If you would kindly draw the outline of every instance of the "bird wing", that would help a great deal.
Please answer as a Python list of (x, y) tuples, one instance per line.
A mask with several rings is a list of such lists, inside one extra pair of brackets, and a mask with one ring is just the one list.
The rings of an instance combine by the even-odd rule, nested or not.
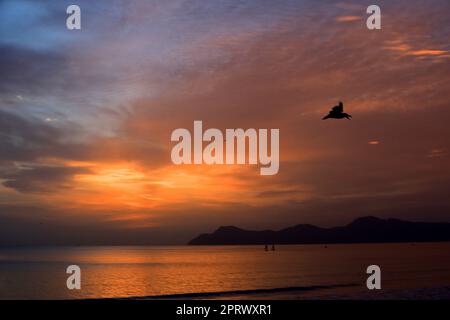
[(342, 113), (343, 111), (343, 103), (341, 102), (339, 102), (339, 105), (335, 106), (332, 108), (332, 112)]

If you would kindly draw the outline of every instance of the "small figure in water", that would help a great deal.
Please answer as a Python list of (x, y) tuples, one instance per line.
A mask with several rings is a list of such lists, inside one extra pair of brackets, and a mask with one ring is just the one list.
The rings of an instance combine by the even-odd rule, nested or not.
[(274, 251), (275, 251), (275, 245), (273, 243), (271, 250)]
[(265, 251), (268, 251), (268, 245), (265, 245)]

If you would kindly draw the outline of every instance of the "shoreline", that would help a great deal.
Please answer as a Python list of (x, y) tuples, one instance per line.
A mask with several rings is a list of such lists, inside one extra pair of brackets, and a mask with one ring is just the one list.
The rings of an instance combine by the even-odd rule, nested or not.
[(331, 285), (321, 285), (305, 286), (301, 287), (297, 286), (293, 287), (268, 288), (260, 289), (237, 290), (210, 292), (199, 292), (187, 293), (169, 294), (149, 296), (138, 296), (118, 298), (104, 298), (107, 300), (111, 299), (136, 300), (150, 300), (193, 299), (217, 299), (225, 297), (246, 296), (271, 295), (282, 294), (289, 294), (303, 292), (308, 292), (320, 290), (329, 290), (338, 288), (353, 287), (358, 286), (355, 284), (335, 284)]
[[(450, 300), (450, 286), (422, 288), (376, 290), (370, 291), (355, 284), (335, 284), (337, 285), (321, 286), (292, 287), (246, 290), (241, 290), (214, 292), (185, 293), (164, 295), (109, 298), (81, 299), (84, 300), (133, 300), (137, 301), (164, 300)], [(337, 292), (336, 289), (342, 289)]]

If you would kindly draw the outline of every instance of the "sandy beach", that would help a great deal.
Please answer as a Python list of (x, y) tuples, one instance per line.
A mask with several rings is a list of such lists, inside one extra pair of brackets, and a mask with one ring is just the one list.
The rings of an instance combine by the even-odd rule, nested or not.
[(450, 286), (444, 287), (435, 287), (404, 290), (387, 290), (365, 291), (342, 293), (337, 294), (327, 293), (327, 290), (312, 292), (296, 292), (272, 294), (257, 294), (247, 297), (240, 296), (230, 297), (230, 299), (250, 299), (259, 300), (257, 299), (268, 300), (450, 300)]
[(396, 290), (391, 289), (383, 290), (365, 290), (359, 287), (348, 285), (341, 286), (337, 285), (335, 286), (288, 287), (284, 288), (232, 291), (201, 293), (195, 293), (168, 295), (126, 298), (123, 300), (222, 300), (450, 300), (450, 286), (421, 288)]

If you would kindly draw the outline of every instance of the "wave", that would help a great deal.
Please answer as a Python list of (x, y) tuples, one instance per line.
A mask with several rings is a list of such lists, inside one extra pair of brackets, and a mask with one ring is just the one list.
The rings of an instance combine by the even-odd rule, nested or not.
[(337, 288), (352, 287), (357, 286), (357, 284), (351, 283), (347, 284), (319, 285), (309, 286), (296, 286), (292, 287), (270, 288), (259, 289), (241, 290), (222, 291), (212, 292), (181, 293), (177, 294), (171, 294), (148, 296), (136, 296), (121, 298), (115, 298), (97, 299), (100, 300), (108, 300), (112, 299), (121, 300), (147, 300), (170, 299), (191, 299), (214, 298), (224, 297), (231, 296), (251, 295), (260, 294), (283, 293), (294, 292), (304, 292), (316, 290)]

